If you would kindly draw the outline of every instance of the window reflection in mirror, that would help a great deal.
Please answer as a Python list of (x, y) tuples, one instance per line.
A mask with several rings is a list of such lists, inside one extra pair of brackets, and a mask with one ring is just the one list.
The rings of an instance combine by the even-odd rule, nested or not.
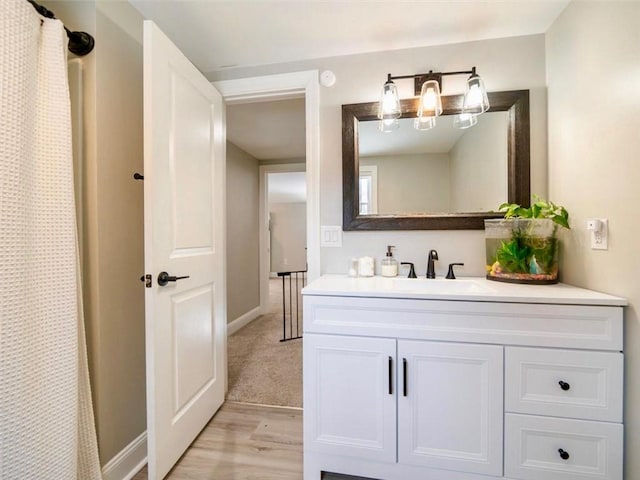
[[(425, 131), (414, 130), (412, 118), (401, 118), (399, 129), (392, 132), (380, 132), (376, 121), (359, 121), (360, 180), (360, 214), (428, 214), (490, 211), (508, 200), (507, 164), (508, 158), (508, 112), (487, 112), (478, 118), (478, 123), (473, 127), (462, 130), (453, 127), (453, 116), (438, 116), (436, 128)], [(371, 210), (371, 172), (374, 168), (377, 172), (377, 209)]]
[(359, 210), (360, 214), (365, 215), (378, 214), (378, 171), (377, 166), (373, 165), (363, 166), (361, 165), (359, 169)]

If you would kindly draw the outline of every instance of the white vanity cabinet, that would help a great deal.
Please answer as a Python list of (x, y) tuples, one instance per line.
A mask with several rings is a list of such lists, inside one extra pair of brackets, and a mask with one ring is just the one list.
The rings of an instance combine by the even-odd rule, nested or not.
[(371, 461), (460, 470), (485, 474), (502, 475), (502, 392), (503, 348), (496, 346), (462, 344), (314, 334), (308, 334), (304, 340), (305, 392), (305, 414), (314, 418), (305, 424), (305, 445), (325, 454), (348, 456)]
[(429, 292), (430, 282), (417, 280), (410, 291), (398, 291), (389, 279), (351, 279), (339, 276), (325, 276), (304, 288), (303, 386), (304, 390), (304, 480), (320, 480), (322, 471), (385, 480), (483, 480), (490, 478), (572, 480), (588, 479), (622, 480), (622, 328), (624, 299), (563, 285), (539, 287), (496, 284), (477, 278), (477, 285), (451, 284), (455, 291)]

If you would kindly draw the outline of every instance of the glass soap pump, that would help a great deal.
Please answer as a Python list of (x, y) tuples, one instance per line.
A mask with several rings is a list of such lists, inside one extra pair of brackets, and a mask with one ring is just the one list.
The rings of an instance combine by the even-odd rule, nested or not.
[(387, 246), (387, 252), (385, 258), (382, 259), (381, 264), (381, 275), (384, 277), (396, 277), (398, 274), (398, 262), (393, 256), (392, 252), (392, 248), (396, 248), (393, 246)]

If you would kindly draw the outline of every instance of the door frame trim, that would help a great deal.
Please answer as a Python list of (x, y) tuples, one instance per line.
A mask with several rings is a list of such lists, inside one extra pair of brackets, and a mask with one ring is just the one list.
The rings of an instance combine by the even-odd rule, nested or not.
[[(310, 70), (296, 72), (211, 82), (221, 94), (226, 104), (234, 104), (300, 98), (304, 97), (305, 101), (306, 171), (307, 197), (307, 238), (308, 282), (312, 281), (320, 276), (320, 196), (319, 107), (320, 103), (319, 94), (318, 70)], [(261, 282), (263, 275), (264, 262), (261, 262)], [(261, 306), (265, 307), (267, 303), (263, 303), (261, 285)]]

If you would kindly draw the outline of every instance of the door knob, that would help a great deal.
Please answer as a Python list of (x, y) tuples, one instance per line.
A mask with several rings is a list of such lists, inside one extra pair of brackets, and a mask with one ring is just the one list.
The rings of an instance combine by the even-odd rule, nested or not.
[(178, 280), (189, 278), (191, 277), (187, 276), (172, 276), (167, 273), (167, 272), (164, 271), (159, 274), (157, 279), (158, 285), (162, 286), (166, 286), (169, 282), (174, 282)]

